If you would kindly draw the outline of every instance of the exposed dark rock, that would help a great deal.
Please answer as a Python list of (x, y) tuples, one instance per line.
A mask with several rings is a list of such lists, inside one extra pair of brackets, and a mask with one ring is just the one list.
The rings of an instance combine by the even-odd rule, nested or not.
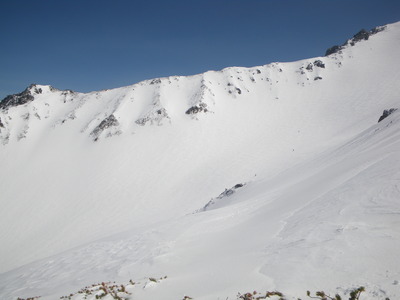
[(34, 91), (36, 94), (41, 94), (42, 93), (42, 89), (40, 88), (35, 88)]
[(118, 120), (117, 120), (113, 114), (111, 114), (111, 115), (104, 119), (91, 133), (91, 135), (95, 138), (95, 142), (96, 141), (102, 132), (106, 129), (113, 126), (118, 126), (119, 124)]
[(349, 40), (340, 46), (336, 45), (326, 50), (325, 56), (327, 56), (338, 52), (348, 45), (354, 46), (357, 42), (364, 40), (368, 40), (370, 36), (385, 30), (386, 26), (379, 26), (381, 27), (376, 27), (368, 31), (364, 29), (361, 30), (357, 33)]
[(67, 89), (68, 90), (64, 90), (62, 93), (63, 96), (65, 96), (69, 94), (73, 94), (74, 92), (74, 91)]
[[(6, 96), (4, 99), (0, 101), (0, 109), (7, 109), (11, 107), (16, 106), (23, 105), (30, 102), (34, 100), (34, 95), (37, 94), (42, 94), (43, 92), (42, 88), (39, 87), (35, 84), (30, 84), (24, 91), (20, 93)], [(49, 90), (52, 92), (59, 91), (59, 90), (51, 86), (49, 86)], [(63, 90), (63, 95), (69, 93), (73, 93), (73, 91), (69, 90), (65, 90), (64, 92)]]
[(320, 60), (315, 60), (317, 61), (314, 61), (313, 65), (320, 68), (325, 68), (325, 64)]
[(1, 102), (0, 100), (0, 109), (7, 109), (10, 107), (17, 106), (25, 104), (34, 100), (34, 96), (32, 95), (31, 90), (37, 86), (33, 84), (32, 84), (22, 92), (18, 94), (9, 95), (5, 97)]
[(327, 49), (325, 55), (325, 56), (329, 56), (330, 55), (338, 52), (343, 49), (343, 46), (340, 46), (336, 45), (334, 46), (333, 46)]
[(4, 128), (4, 124), (2, 122), (0, 117), (0, 128)]
[(208, 111), (206, 107), (207, 107), (206, 103), (201, 103), (197, 106), (193, 106), (188, 109), (185, 113), (190, 115), (191, 113), (191, 115), (196, 114), (200, 112), (206, 112)]
[(322, 80), (322, 77), (318, 76), (314, 78), (314, 81), (318, 80)]
[(306, 70), (311, 71), (313, 70), (313, 64), (309, 63), (306, 68)]
[(221, 199), (228, 196), (233, 195), (231, 194), (235, 193), (236, 189), (243, 187), (246, 184), (240, 183), (237, 184), (233, 187), (229, 189), (225, 189), (225, 191), (220, 194), (217, 198), (217, 199)]
[(161, 83), (161, 79), (159, 78), (155, 79), (153, 79), (150, 83), (150, 85), (158, 84)]
[(220, 200), (226, 197), (228, 197), (235, 193), (237, 189), (238, 189), (246, 185), (245, 183), (238, 183), (233, 187), (229, 189), (225, 189), (225, 191), (221, 193), (218, 197), (212, 199), (199, 211), (204, 211), (208, 209), (211, 206), (216, 203), (216, 201)]
[(376, 27), (372, 29), (371, 30), (371, 34), (375, 34), (380, 32), (386, 29), (386, 26), (379, 26), (377, 27)]
[(397, 108), (390, 108), (392, 109), (384, 110), (382, 115), (380, 117), (378, 121), (378, 123), (385, 119), (386, 118), (391, 114), (397, 110)]
[(149, 120), (149, 118), (141, 118), (137, 120), (136, 119), (135, 123), (141, 126), (145, 126), (145, 125)]
[(236, 92), (237, 90), (238, 94), (241, 94), (242, 93), (241, 89), (237, 88), (236, 87)]
[(354, 43), (358, 42), (362, 40), (368, 40), (371, 33), (367, 31), (364, 29), (361, 30), (357, 33), (355, 34), (351, 40)]
[(185, 113), (188, 114), (196, 114), (204, 110), (202, 109), (204, 108), (197, 106), (192, 106), (192, 107), (188, 109)]
[(201, 111), (202, 111), (202, 108), (197, 106), (193, 106), (189, 108), (185, 113), (188, 114), (196, 114)]
[(140, 118), (139, 119), (135, 121), (135, 123), (141, 126), (145, 126), (149, 121), (152, 125), (155, 121), (157, 125), (161, 125), (161, 121), (165, 118), (169, 119), (168, 113), (167, 112), (165, 108), (160, 108), (150, 113), (144, 117)]

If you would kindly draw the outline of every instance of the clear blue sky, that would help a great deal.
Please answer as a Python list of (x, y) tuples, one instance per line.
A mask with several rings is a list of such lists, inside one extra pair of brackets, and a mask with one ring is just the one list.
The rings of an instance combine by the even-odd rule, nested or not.
[(173, 75), (190, 75), (231, 66), (255, 66), (277, 61), (292, 61), (305, 58), (324, 55), (326, 48), (336, 44), (341, 44), (362, 28), (369, 29), (376, 26), (400, 21), (400, 0), (394, 0), (185, 0), (162, 0), (145, 1), (123, 0), (0, 0), (0, 100), (8, 94), (20, 92), (31, 83), (48, 84), (61, 89), (69, 89), (84, 92), (129, 85), (145, 79)]

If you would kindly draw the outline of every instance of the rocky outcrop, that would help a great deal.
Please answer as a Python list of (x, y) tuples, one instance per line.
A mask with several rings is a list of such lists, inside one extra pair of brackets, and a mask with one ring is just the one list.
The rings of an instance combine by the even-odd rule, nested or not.
[(51, 86), (47, 85), (41, 85), (31, 84), (22, 92), (17, 94), (9, 95), (0, 101), (0, 109), (6, 110), (12, 107), (24, 105), (34, 100), (36, 95), (43, 94), (47, 92), (55, 92), (59, 91), (65, 97), (74, 93), (72, 90), (61, 91)]
[(118, 121), (112, 113), (111, 115), (106, 118), (92, 131), (90, 135), (94, 138), (95, 141), (97, 141), (102, 132), (107, 129), (111, 127), (119, 126), (119, 122)]
[(390, 109), (384, 110), (382, 115), (380, 117), (378, 121), (378, 123), (385, 119), (386, 118), (391, 114), (397, 110), (397, 108), (392, 108)]
[(361, 29), (357, 34), (356, 33), (350, 41), (350, 43), (352, 46), (357, 42), (364, 40), (368, 40), (371, 33), (365, 30), (366, 29)]
[(325, 56), (328, 56), (332, 54), (337, 53), (344, 48), (342, 47), (344, 46), (340, 46), (337, 45), (333, 46), (327, 49), (325, 53)]
[(372, 29), (371, 29), (370, 33), (371, 31), (371, 34), (375, 34), (385, 30), (386, 28), (386, 26), (378, 26), (376, 27)]
[(32, 94), (32, 90), (35, 91), (35, 88), (37, 93), (42, 93), (41, 89), (36, 89), (36, 85), (32, 84), (22, 92), (17, 94), (9, 95), (3, 99), (0, 103), (0, 109), (7, 109), (10, 107), (17, 106), (25, 104), (34, 100), (34, 96)]
[(379, 26), (381, 27), (376, 27), (368, 31), (364, 29), (361, 30), (357, 33), (349, 40), (340, 46), (336, 45), (326, 50), (325, 56), (328, 56), (332, 54), (337, 53), (348, 45), (353, 46), (358, 42), (359, 42), (363, 40), (368, 40), (370, 36), (385, 30), (386, 26)]
[[(206, 74), (203, 74), (201, 81), (200, 88), (196, 89), (194, 94), (192, 96), (189, 103), (190, 107), (185, 111), (185, 114), (189, 115), (196, 120), (199, 113), (212, 113), (209, 106), (215, 104), (215, 95), (212, 91), (210, 86), (211, 82), (207, 79)], [(231, 83), (227, 83), (228, 94), (230, 94), (234, 91), (239, 94), (241, 93), (241, 90), (235, 89)]]
[(201, 112), (206, 112), (208, 111), (206, 107), (207, 107), (207, 104), (202, 102), (197, 105), (190, 107), (185, 113), (189, 115), (193, 115), (198, 113)]
[(162, 120), (166, 119), (170, 119), (168, 114), (165, 108), (159, 108), (149, 113), (144, 117), (140, 118), (139, 119), (135, 121), (135, 123), (141, 126), (144, 126), (149, 123), (152, 125), (154, 124), (161, 125), (162, 125)]
[(325, 68), (325, 64), (320, 60), (315, 60), (317, 61), (314, 61), (313, 65), (320, 68)]
[(227, 197), (229, 197), (235, 193), (237, 189), (244, 187), (247, 184), (245, 183), (239, 183), (229, 189), (225, 189), (225, 191), (221, 193), (218, 197), (212, 199), (201, 209), (197, 212), (204, 211), (205, 211), (209, 209), (215, 204), (223, 199)]

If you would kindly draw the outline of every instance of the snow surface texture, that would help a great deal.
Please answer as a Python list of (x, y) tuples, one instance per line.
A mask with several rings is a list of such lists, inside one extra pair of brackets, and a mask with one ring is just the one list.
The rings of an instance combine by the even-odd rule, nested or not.
[[(9, 98), (11, 105), (3, 104), (0, 110), (0, 241), (0, 299), (13, 299), (40, 295), (44, 299), (58, 299), (93, 284), (111, 281), (127, 284), (131, 280), (142, 282), (130, 290), (132, 299), (181, 299), (186, 295), (202, 300), (235, 299), (238, 292), (278, 290), (290, 297), (305, 297), (305, 290), (347, 293), (349, 288), (366, 286), (362, 299), (399, 299), (400, 292), (400, 110), (395, 110), (378, 124), (382, 111), (400, 107), (400, 23), (394, 23), (380, 32), (343, 47), (332, 55), (288, 63), (278, 63), (252, 68), (229, 68), (188, 77), (170, 77), (146, 81), (127, 87), (84, 94), (58, 90), (48, 86), (32, 85), (22, 95)], [(154, 282), (148, 277), (161, 278), (165, 280)]]

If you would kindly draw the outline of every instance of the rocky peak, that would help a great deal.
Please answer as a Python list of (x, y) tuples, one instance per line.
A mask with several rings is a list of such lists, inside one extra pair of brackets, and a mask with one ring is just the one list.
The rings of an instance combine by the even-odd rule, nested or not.
[(34, 96), (37, 95), (44, 93), (47, 91), (54, 92), (54, 91), (58, 91), (57, 89), (51, 86), (47, 85), (44, 85), (30, 84), (23, 92), (6, 96), (3, 100), (0, 101), (0, 109), (6, 110), (7, 109), (11, 107), (16, 106), (23, 105), (30, 102), (34, 100)]
[(333, 46), (326, 50), (325, 56), (327, 56), (338, 52), (343, 49), (348, 45), (353, 46), (358, 42), (362, 41), (363, 40), (368, 40), (370, 36), (378, 33), (386, 29), (386, 26), (380, 26), (374, 28), (369, 31), (362, 29), (357, 33), (350, 39), (340, 46), (338, 45)]
[(9, 107), (22, 105), (32, 101), (34, 100), (34, 97), (32, 91), (36, 89), (38, 93), (41, 93), (41, 90), (37, 89), (36, 85), (35, 84), (31, 84), (30, 86), (26, 88), (23, 92), (16, 94), (6, 96), (3, 100), (0, 101), (0, 109), (8, 109)]

